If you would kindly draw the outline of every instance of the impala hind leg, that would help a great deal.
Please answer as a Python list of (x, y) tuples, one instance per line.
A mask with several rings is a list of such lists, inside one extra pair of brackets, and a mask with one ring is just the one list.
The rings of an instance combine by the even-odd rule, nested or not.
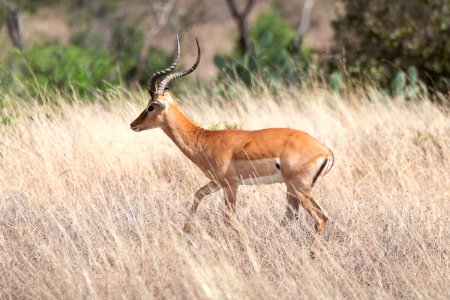
[(238, 182), (231, 181), (227, 181), (222, 187), (224, 193), (225, 215), (225, 222), (229, 225), (230, 225), (235, 229), (232, 223), (232, 218), (235, 213), (236, 207), (236, 203), (238, 187)]
[(192, 223), (192, 219), (194, 218), (196, 211), (202, 199), (206, 196), (219, 190), (220, 186), (211, 180), (209, 183), (202, 187), (195, 193), (193, 202), (190, 213), (186, 221), (184, 226), (183, 231), (187, 233), (190, 233), (191, 229), (190, 224)]
[(325, 228), (328, 218), (325, 212), (324, 211), (311, 196), (309, 192), (299, 192), (299, 196), (300, 202), (301, 204), (310, 215), (314, 218), (315, 222), (315, 230), (318, 235), (322, 234)]
[(294, 189), (292, 187), (288, 186), (287, 191), (287, 201), (286, 212), (284, 217), (281, 223), (281, 226), (285, 226), (293, 220), (298, 218), (299, 204), (299, 200)]
[(309, 191), (305, 192), (300, 192), (301, 196), (301, 204), (307, 211), (315, 220), (315, 232), (316, 232), (311, 250), (310, 251), (310, 255), (313, 260), (316, 256), (316, 253), (322, 249), (321, 246), (320, 238), (325, 228), (328, 218), (325, 212), (320, 206), (311, 196)]
[(305, 209), (313, 218), (315, 222), (315, 228), (316, 234), (320, 236), (323, 232), (325, 228), (328, 218), (325, 212), (319, 204), (315, 201), (311, 195), (311, 188), (307, 188), (302, 184), (298, 184), (296, 185), (288, 185), (288, 193), (295, 193), (299, 202)]
[(320, 236), (322, 234), (325, 228), (326, 224), (328, 220), (328, 217), (322, 207), (314, 200), (310, 194), (304, 194), (304, 196), (307, 200), (307, 202), (311, 204), (313, 208), (314, 212), (314, 214), (318, 217), (315, 217), (316, 221), (315, 226), (316, 234), (317, 232)]
[(238, 184), (236, 183), (231, 184), (227, 183), (226, 185), (222, 187), (222, 188), (224, 192), (224, 200), (226, 213), (228, 217), (230, 217), (235, 214), (236, 206), (236, 199), (238, 187)]

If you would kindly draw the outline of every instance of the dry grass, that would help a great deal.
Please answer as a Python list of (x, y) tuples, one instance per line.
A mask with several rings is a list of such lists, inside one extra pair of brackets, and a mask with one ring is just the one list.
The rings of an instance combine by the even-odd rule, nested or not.
[[(221, 216), (222, 201), (219, 193), (205, 199), (199, 209), (196, 232), (192, 238), (196, 247), (189, 246), (179, 231), (187, 214), (193, 193), (207, 180), (159, 130), (135, 134), (127, 126), (143, 107), (143, 103), (104, 105), (65, 105), (56, 109), (21, 104), (16, 110), (21, 114), (11, 126), (0, 126), (0, 298), (186, 298), (238, 299), (283, 298), (421, 298), (448, 299), (450, 295), (449, 225), (450, 171), (450, 120), (448, 112), (428, 102), (383, 101), (380, 95), (353, 95), (347, 101), (320, 91), (293, 91), (285, 99), (296, 99), (279, 106), (268, 96), (253, 100), (246, 94), (244, 103), (234, 106), (206, 105), (206, 100), (185, 99), (184, 110), (202, 125), (208, 127), (220, 121), (236, 122), (247, 128), (287, 126), (308, 131), (335, 151), (336, 161), (334, 169), (318, 182), (314, 195), (327, 211), (331, 219), (322, 242), (323, 250), (315, 260), (308, 257), (312, 235), (312, 220), (303, 211), (300, 220), (285, 228), (278, 226), (284, 212), (285, 194), (283, 185), (241, 187), (236, 218), (241, 237), (224, 225)], [(118, 92), (113, 98), (127, 95)]]

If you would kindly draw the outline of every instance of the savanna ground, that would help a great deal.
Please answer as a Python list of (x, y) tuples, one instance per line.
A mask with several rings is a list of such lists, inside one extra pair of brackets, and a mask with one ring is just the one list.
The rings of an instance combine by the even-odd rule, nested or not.
[[(254, 99), (245, 92), (241, 102), (209, 102), (203, 97), (185, 96), (181, 106), (199, 124), (212, 128), (236, 124), (247, 129), (270, 127), (291, 127), (307, 131), (335, 151), (336, 163), (331, 172), (319, 180), (314, 191), (315, 197), (328, 213), (330, 220), (321, 243), (322, 251), (314, 260), (309, 257), (313, 231), (312, 219), (302, 210), (299, 220), (284, 228), (279, 225), (285, 210), (285, 186), (280, 185), (241, 187), (235, 222), (241, 236), (223, 224), (222, 211), (223, 203), (220, 192), (204, 199), (197, 214), (197, 226), (192, 238), (195, 246), (190, 246), (180, 231), (191, 204), (193, 192), (208, 181), (160, 130), (136, 133), (129, 130), (129, 124), (145, 106), (144, 95), (114, 89), (107, 97), (111, 101), (88, 105), (79, 103), (58, 105), (19, 104), (8, 110), (14, 112), (12, 124), (0, 127), (0, 298), (78, 299), (83, 298), (209, 298), (213, 299), (368, 298), (421, 298), (448, 299), (450, 295), (450, 222), (450, 120), (448, 110), (431, 103), (426, 99), (387, 99), (376, 91), (353, 94), (343, 97), (320, 90), (286, 90), (279, 97), (284, 100), (280, 105), (269, 95), (261, 95)], [(118, 102), (120, 97), (131, 101)]]

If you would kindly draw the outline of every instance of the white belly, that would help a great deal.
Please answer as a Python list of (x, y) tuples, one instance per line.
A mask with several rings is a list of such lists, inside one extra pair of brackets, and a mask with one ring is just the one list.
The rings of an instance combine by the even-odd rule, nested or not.
[(251, 160), (242, 160), (235, 163), (237, 167), (239, 175), (239, 185), (252, 185), (269, 184), (280, 183), (284, 182), (283, 179), (280, 167), (279, 160), (275, 158), (271, 159)]
[(284, 182), (284, 181), (280, 171), (275, 174), (267, 176), (255, 177), (244, 178), (240, 178), (239, 183), (241, 185), (254, 185), (269, 184), (280, 183)]

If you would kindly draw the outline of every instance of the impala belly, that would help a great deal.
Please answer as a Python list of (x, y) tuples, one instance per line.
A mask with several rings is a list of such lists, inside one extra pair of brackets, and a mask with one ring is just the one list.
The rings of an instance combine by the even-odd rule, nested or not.
[(236, 166), (239, 177), (239, 185), (250, 185), (267, 184), (280, 183), (284, 182), (281, 172), (280, 164), (278, 158), (273, 158), (271, 159), (247, 160), (240, 160), (236, 161)]

